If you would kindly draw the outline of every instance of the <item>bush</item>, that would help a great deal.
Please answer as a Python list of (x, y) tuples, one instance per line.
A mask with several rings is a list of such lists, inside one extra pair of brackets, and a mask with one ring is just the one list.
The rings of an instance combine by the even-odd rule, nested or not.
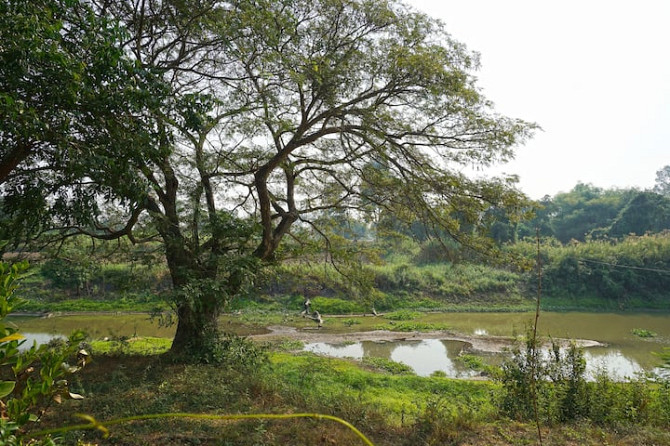
[(588, 397), (585, 376), (586, 364), (582, 352), (573, 342), (566, 348), (562, 348), (552, 340), (549, 352), (543, 357), (539, 341), (533, 339), (529, 332), (522, 348), (517, 346), (512, 353), (512, 357), (503, 363), (502, 370), (498, 378), (502, 385), (499, 406), (505, 415), (518, 420), (534, 419), (536, 404), (539, 418), (551, 422), (562, 422), (582, 418), (588, 413), (587, 406)]
[(179, 362), (192, 363), (214, 364), (231, 369), (241, 370), (241, 371), (258, 369), (268, 364), (268, 346), (255, 343), (243, 337), (227, 333), (222, 335), (217, 333), (212, 335), (209, 339), (207, 345), (204, 345), (200, 351), (191, 350), (188, 357), (175, 357), (174, 359)]
[[(75, 332), (65, 341), (53, 342), (47, 345), (34, 344), (26, 350), (19, 350), (23, 343), (23, 337), (13, 324), (5, 322), (6, 317), (22, 303), (15, 294), (22, 271), (27, 268), (27, 264), (8, 265), (0, 262), (0, 359), (0, 375), (4, 380), (0, 382), (0, 406), (3, 410), (0, 422), (0, 444), (22, 444), (19, 434), (21, 428), (31, 422), (35, 422), (50, 407), (61, 402), (63, 398), (71, 398), (80, 399), (84, 397), (70, 391), (66, 378), (81, 369), (89, 359), (88, 353), (79, 347), (84, 338), (83, 332)], [(41, 441), (31, 441), (30, 445), (47, 444), (55, 444), (52, 439), (48, 438)]]
[[(502, 385), (496, 403), (504, 415), (522, 421), (534, 419), (533, 399), (536, 398), (539, 419), (551, 423), (588, 419), (597, 424), (614, 426), (627, 425), (647, 425), (667, 426), (670, 421), (670, 410), (666, 407), (670, 399), (670, 383), (666, 380), (649, 381), (646, 377), (616, 383), (603, 372), (598, 374), (593, 382), (586, 382), (585, 377), (586, 364), (582, 351), (572, 344), (563, 349), (553, 342), (547, 356), (540, 355), (539, 345), (527, 339), (523, 349), (516, 347), (511, 358), (504, 362), (498, 380)], [(537, 389), (533, 397), (532, 388)]]
[(455, 404), (447, 401), (442, 397), (435, 397), (428, 400), (416, 420), (411, 433), (408, 444), (443, 445), (463, 444), (466, 436), (477, 429), (480, 420), (478, 414), (468, 405), (459, 403)]
[(355, 319), (346, 319), (342, 321), (342, 324), (345, 326), (350, 327), (354, 325), (358, 325), (362, 323), (361, 322)]

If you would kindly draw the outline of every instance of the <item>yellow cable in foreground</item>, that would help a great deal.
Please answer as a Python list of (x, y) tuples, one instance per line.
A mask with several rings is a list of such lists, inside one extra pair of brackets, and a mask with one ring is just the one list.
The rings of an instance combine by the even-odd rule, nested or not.
[(98, 421), (89, 415), (81, 414), (77, 414), (76, 416), (89, 422), (88, 423), (58, 428), (43, 430), (32, 434), (31, 437), (37, 437), (59, 433), (64, 433), (77, 430), (97, 429), (103, 432), (106, 438), (109, 434), (107, 427), (132, 421), (138, 421), (163, 418), (189, 418), (219, 420), (267, 419), (313, 418), (319, 420), (324, 419), (334, 421), (343, 425), (351, 430), (368, 446), (375, 446), (365, 435), (354, 426), (348, 422), (335, 416), (310, 413), (278, 414), (250, 414), (228, 415), (219, 415), (184, 413), (165, 413), (163, 414), (154, 414), (133, 416), (109, 420), (103, 423)]

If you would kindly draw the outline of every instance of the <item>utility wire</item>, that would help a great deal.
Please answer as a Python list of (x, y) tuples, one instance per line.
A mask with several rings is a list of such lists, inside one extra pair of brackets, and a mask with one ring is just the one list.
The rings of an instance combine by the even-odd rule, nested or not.
[(632, 269), (646, 271), (655, 272), (659, 273), (670, 274), (670, 270), (651, 268), (640, 267), (628, 265), (623, 265), (606, 262), (599, 261), (579, 258), (577, 260), (581, 262), (595, 263), (625, 269)]

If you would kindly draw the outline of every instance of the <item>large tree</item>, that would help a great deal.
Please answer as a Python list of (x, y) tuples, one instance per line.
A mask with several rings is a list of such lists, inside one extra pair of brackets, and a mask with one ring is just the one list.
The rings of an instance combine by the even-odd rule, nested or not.
[[(172, 350), (177, 353), (209, 351), (218, 333), (216, 319), (225, 302), (236, 294), (258, 266), (278, 259), (282, 242), (310, 230), (327, 238), (327, 233), (318, 225), (326, 211), (336, 209), (365, 214), (374, 206), (407, 222), (422, 221), (431, 232), (482, 249), (489, 247), (477, 227), (486, 224), (487, 208), (520, 210), (526, 200), (514, 187), (515, 178), (471, 179), (461, 172), (470, 165), (479, 169), (512, 158), (514, 146), (527, 139), (534, 125), (498, 115), (476, 87), (473, 72), (478, 68), (478, 57), (446, 33), (442, 24), (394, 0), (178, 0), (98, 1), (97, 12), (117, 19), (129, 32), (122, 49), (145, 70), (159, 74), (172, 93), (151, 111), (151, 136), (138, 151), (97, 151), (95, 159), (108, 159), (110, 175), (80, 167), (92, 190), (104, 185), (107, 202), (126, 212), (126, 219), (113, 228), (100, 219), (82, 230), (96, 237), (132, 236), (136, 222), (149, 221), (162, 239), (173, 283), (178, 324)], [(111, 181), (115, 178), (133, 178), (131, 188)]]
[(548, 220), (552, 233), (545, 235), (553, 235), (564, 244), (572, 240), (583, 241), (590, 235), (595, 235), (599, 232), (606, 231), (626, 204), (637, 192), (629, 189), (602, 189), (589, 184), (578, 183), (570, 192), (558, 194), (545, 204), (549, 212)]
[(651, 191), (641, 191), (632, 197), (621, 210), (618, 216), (614, 220), (608, 230), (608, 235), (615, 237), (622, 237), (633, 234), (641, 236), (647, 233), (658, 233), (666, 230), (670, 230), (670, 197), (665, 196)]

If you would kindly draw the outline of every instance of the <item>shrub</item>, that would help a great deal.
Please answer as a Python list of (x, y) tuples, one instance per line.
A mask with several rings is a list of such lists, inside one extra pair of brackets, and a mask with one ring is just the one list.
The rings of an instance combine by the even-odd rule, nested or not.
[[(79, 344), (85, 339), (82, 332), (74, 332), (67, 341), (61, 341), (39, 346), (35, 343), (28, 349), (22, 351), (23, 337), (14, 325), (5, 322), (6, 317), (21, 303), (15, 294), (21, 274), (27, 267), (26, 263), (10, 266), (0, 262), (0, 359), (0, 375), (4, 380), (0, 382), (0, 404), (3, 413), (0, 422), (0, 444), (22, 444), (18, 434), (21, 428), (29, 423), (34, 422), (53, 404), (58, 404), (65, 398), (82, 399), (82, 396), (71, 392), (66, 378), (81, 369), (88, 360), (88, 353), (80, 348)], [(41, 441), (31, 441), (30, 445), (47, 444), (54, 444), (54, 440), (48, 438)], [(70, 365), (74, 360), (77, 365)]]
[(346, 319), (342, 321), (342, 324), (345, 326), (350, 327), (354, 325), (358, 325), (362, 323), (361, 322), (355, 319)]
[(478, 372), (482, 372), (483, 375), (495, 375), (497, 367), (493, 367), (485, 363), (484, 359), (482, 357), (470, 354), (461, 354), (455, 359), (462, 363), (471, 370)]
[(480, 420), (476, 412), (469, 405), (458, 402), (456, 404), (449, 402), (443, 397), (435, 397), (428, 400), (416, 420), (409, 438), (409, 444), (443, 445), (461, 444), (469, 433), (476, 430)]
[(511, 358), (504, 362), (498, 379), (502, 385), (497, 400), (498, 407), (504, 415), (523, 421), (531, 420), (534, 416), (532, 388), (536, 389), (535, 395), (540, 419), (552, 423), (588, 419), (600, 425), (651, 425), (666, 426), (670, 420), (670, 410), (666, 408), (670, 398), (670, 384), (662, 379), (652, 382), (645, 376), (623, 382), (615, 382), (603, 371), (596, 376), (594, 382), (586, 382), (585, 377), (586, 364), (582, 351), (573, 344), (563, 349), (553, 342), (547, 356), (540, 355), (539, 345), (527, 339), (523, 349), (516, 347)]
[(176, 357), (175, 360), (193, 363), (199, 363), (214, 364), (231, 369), (243, 370), (252, 370), (260, 368), (264, 366), (268, 363), (268, 358), (267, 354), (268, 346), (255, 343), (243, 337), (226, 333), (223, 335), (216, 333), (209, 337), (209, 343), (203, 347), (203, 350), (198, 352), (193, 351), (188, 357)]

